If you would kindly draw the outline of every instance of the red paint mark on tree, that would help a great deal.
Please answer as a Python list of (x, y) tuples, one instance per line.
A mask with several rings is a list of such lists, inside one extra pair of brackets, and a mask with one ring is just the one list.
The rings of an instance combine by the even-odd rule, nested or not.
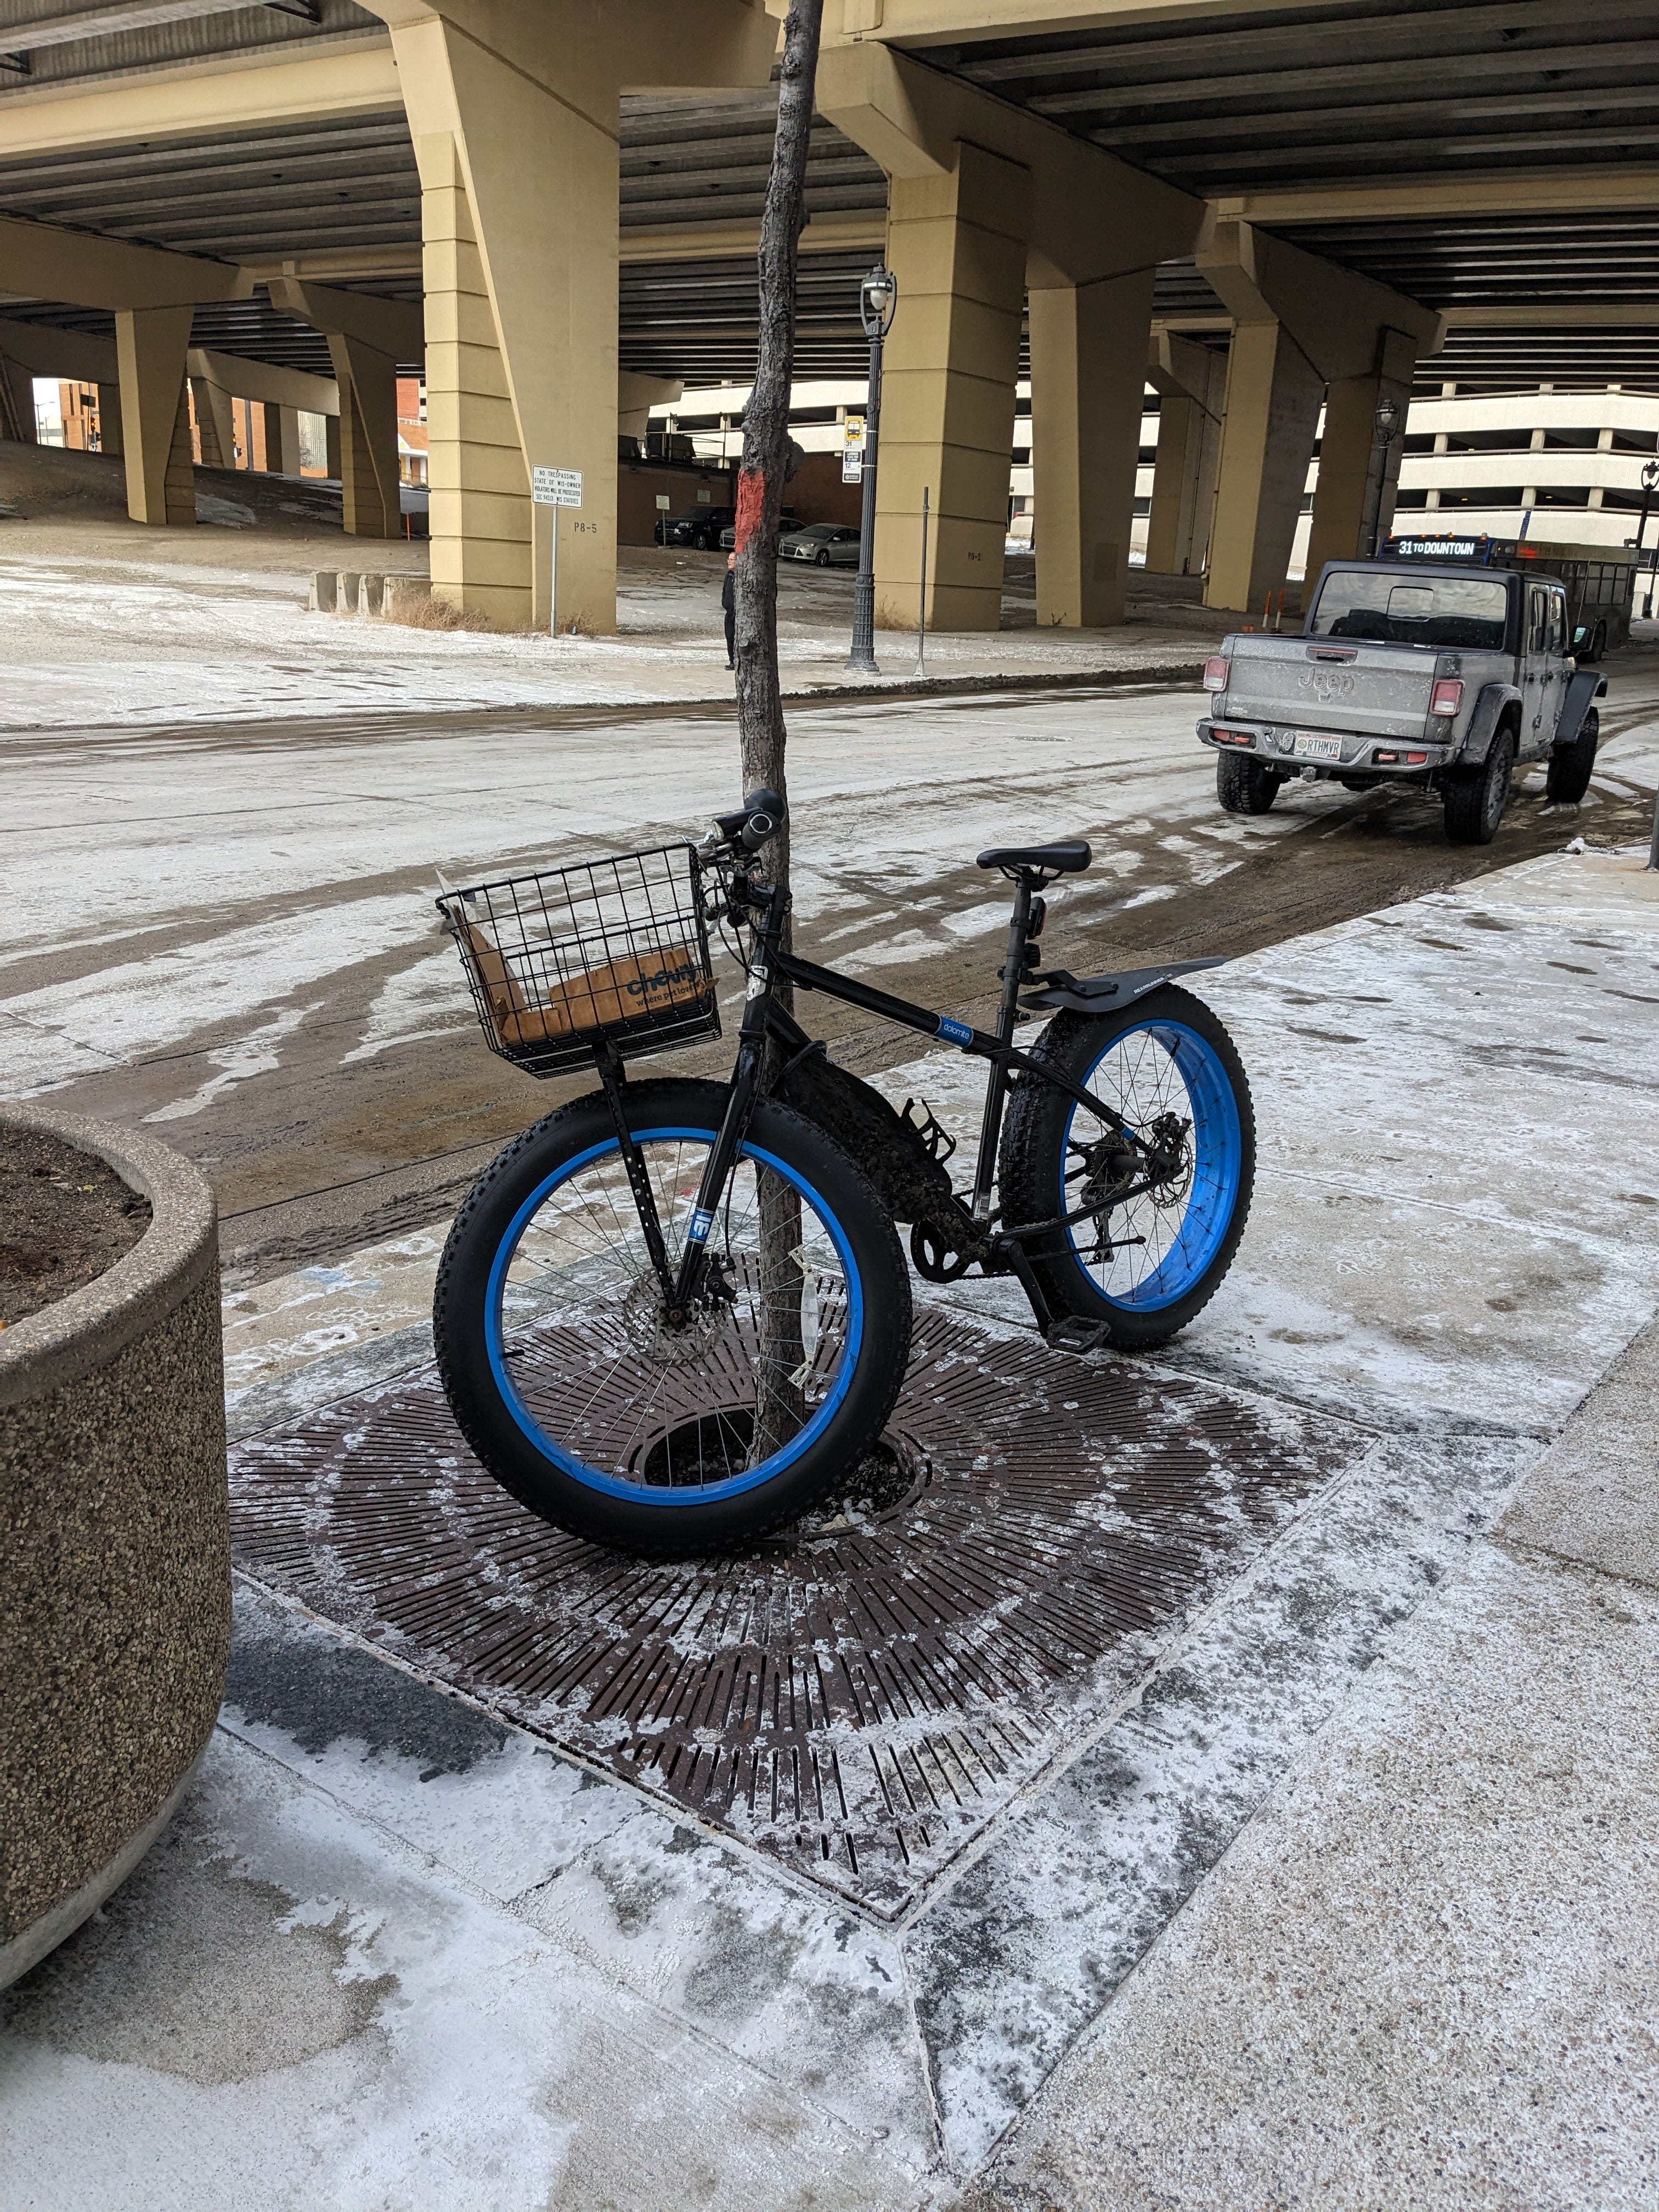
[(738, 472), (734, 533), (735, 550), (741, 556), (751, 540), (761, 531), (765, 494), (764, 472), (744, 468)]

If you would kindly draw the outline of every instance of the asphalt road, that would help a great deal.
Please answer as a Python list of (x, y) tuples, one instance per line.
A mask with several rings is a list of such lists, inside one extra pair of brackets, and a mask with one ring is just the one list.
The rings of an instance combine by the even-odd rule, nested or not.
[[(586, 1081), (535, 1085), (485, 1051), (431, 903), (438, 869), (456, 884), (675, 839), (738, 795), (732, 708), (700, 707), (200, 726), (145, 732), (20, 733), (0, 744), (8, 799), (0, 839), (9, 943), (0, 956), (0, 1087), (79, 1113), (150, 1125), (205, 1167), (219, 1191), (229, 1279), (246, 1283), (445, 1212), (502, 1141)], [(1095, 867), (1054, 897), (1045, 951), (1075, 971), (1255, 949), (1586, 837), (1599, 844), (1645, 838), (1651, 807), (1653, 723), (1659, 722), (1659, 649), (1641, 647), (1612, 665), (1598, 777), (1583, 809), (1546, 809), (1534, 771), (1489, 849), (1449, 847), (1437, 807), (1405, 793), (1292, 786), (1265, 818), (1228, 817), (1215, 804), (1212, 757), (1195, 744), (1196, 696), (1143, 687), (971, 698), (836, 702), (792, 714), (790, 767), (801, 948), (930, 1005), (972, 1018), (994, 1000), (1006, 906), (1000, 884), (972, 865), (982, 845), (1081, 833), (1095, 845)], [(811, 1002), (803, 1011), (866, 1070), (914, 1055), (915, 1037)], [(723, 1070), (729, 1042), (692, 1053), (686, 1066)]]

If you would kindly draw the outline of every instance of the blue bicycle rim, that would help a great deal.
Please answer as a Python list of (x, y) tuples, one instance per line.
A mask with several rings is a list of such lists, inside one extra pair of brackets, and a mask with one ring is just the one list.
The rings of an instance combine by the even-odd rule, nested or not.
[[(484, 1295), (487, 1354), (496, 1387), (514, 1422), (535, 1449), (571, 1478), (601, 1493), (639, 1504), (683, 1508), (711, 1504), (747, 1492), (775, 1480), (799, 1460), (826, 1430), (848, 1390), (861, 1344), (864, 1314), (861, 1281), (846, 1232), (826, 1203), (799, 1172), (773, 1154), (749, 1142), (741, 1146), (738, 1158), (771, 1168), (811, 1206), (829, 1233), (842, 1264), (847, 1292), (847, 1323), (833, 1386), (810, 1420), (782, 1450), (726, 1480), (689, 1489), (629, 1483), (583, 1462), (546, 1434), (521, 1398), (506, 1362), (501, 1317), (506, 1276), (526, 1226), (550, 1194), (590, 1163), (619, 1151), (614, 1137), (574, 1157), (542, 1182), (520, 1206), (496, 1250)], [(683, 1127), (635, 1131), (637, 1143), (678, 1139), (708, 1145), (714, 1132)]]
[[(1221, 1058), (1206, 1039), (1184, 1024), (1153, 1020), (1119, 1033), (1096, 1060), (1079, 1086), (1085, 1091), (1103, 1060), (1136, 1035), (1148, 1035), (1170, 1054), (1186, 1088), (1194, 1152), (1192, 1185), (1179, 1231), (1152, 1274), (1125, 1296), (1103, 1290), (1079, 1245), (1079, 1234), (1088, 1224), (1072, 1224), (1066, 1232), (1077, 1265), (1100, 1297), (1112, 1306), (1129, 1312), (1152, 1312), (1169, 1307), (1189, 1294), (1207, 1272), (1224, 1239), (1237, 1203), (1243, 1173), (1243, 1136), (1237, 1102)], [(1073, 1104), (1062, 1133), (1060, 1167), (1061, 1212), (1070, 1210), (1065, 1182), (1072, 1128), (1080, 1109)]]

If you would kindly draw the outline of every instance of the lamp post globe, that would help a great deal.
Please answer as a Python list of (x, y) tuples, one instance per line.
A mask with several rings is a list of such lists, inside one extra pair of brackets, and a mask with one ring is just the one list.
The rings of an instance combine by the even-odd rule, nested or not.
[(1659, 486), (1659, 457), (1644, 464), (1639, 476), (1643, 496), (1638, 519), (1638, 526), (1634, 544), (1638, 554), (1644, 550), (1645, 532), (1653, 494)]
[(896, 276), (880, 262), (863, 278), (860, 287), (860, 315), (866, 336), (872, 340), (884, 338), (891, 323), (896, 302), (897, 287)]
[(861, 521), (859, 565), (855, 581), (853, 641), (847, 665), (849, 671), (878, 673), (873, 651), (873, 548), (883, 345), (896, 311), (898, 287), (894, 274), (880, 261), (860, 282), (860, 317), (870, 345), (868, 386), (861, 481)]

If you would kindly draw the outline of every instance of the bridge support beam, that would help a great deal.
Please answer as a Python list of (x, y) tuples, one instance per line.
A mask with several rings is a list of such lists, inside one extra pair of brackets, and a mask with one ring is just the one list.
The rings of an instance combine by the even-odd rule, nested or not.
[(301, 472), (298, 409), (280, 403), (260, 402), (263, 410), (267, 472), (297, 477)]
[(185, 306), (119, 310), (116, 315), (116, 341), (129, 514), (136, 521), (152, 525), (192, 526), (196, 521), (192, 449), (185, 386), (185, 366), (193, 309)]
[(908, 628), (915, 601), (921, 488), (932, 489), (941, 522), (929, 550), (929, 619), (941, 628), (998, 628), (1021, 292), (1030, 286), (1037, 583), (1042, 619), (1069, 624), (1118, 620), (1127, 561), (1154, 264), (1192, 250), (1204, 217), (1202, 204), (1042, 119), (873, 42), (825, 49), (818, 76), (818, 110), (881, 164), (890, 178), (889, 260), (900, 278), (882, 416), (876, 557), (878, 622)]
[[(1384, 330), (1380, 337), (1375, 367), (1358, 375), (1335, 380), (1328, 386), (1306, 566), (1310, 586), (1327, 561), (1370, 556), (1387, 535), (1391, 523), (1404, 445), (1405, 423), (1417, 356), (1415, 342), (1405, 332)], [(1393, 436), (1384, 441), (1376, 425), (1377, 409), (1386, 399), (1395, 405), (1396, 422)]]
[(910, 629), (917, 603), (923, 491), (928, 490), (933, 521), (927, 549), (927, 594), (929, 627), (950, 630), (996, 630), (1000, 624), (1004, 545), (1024, 287), (1028, 176), (1024, 170), (975, 147), (960, 144), (952, 169), (941, 175), (894, 178), (890, 189), (888, 259), (898, 278), (900, 306), (887, 346), (878, 464), (878, 515), (875, 551), (877, 625), (884, 629)]
[(1121, 623), (1124, 614), (1152, 301), (1153, 271), (1149, 269), (1092, 283), (1032, 287), (1029, 299), (1033, 418), (1036, 609), (1039, 627), (1105, 627)]
[(1227, 365), (1225, 353), (1168, 332), (1158, 333), (1148, 353), (1147, 380), (1160, 394), (1159, 423), (1146, 558), (1147, 571), (1174, 575), (1202, 574), (1208, 554), (1225, 398)]
[(1437, 350), (1442, 331), (1439, 316), (1377, 283), (1341, 269), (1235, 218), (1211, 218), (1195, 255), (1196, 264), (1236, 319), (1205, 603), (1258, 616), (1267, 599), (1285, 586), (1325, 386), (1372, 374), (1384, 356), (1383, 333), (1398, 332), (1420, 353)]
[[(503, 9), (483, 0), (371, 0), (389, 27), (422, 182), (431, 572), (434, 593), (507, 627), (547, 626), (552, 524), (560, 519), (558, 623), (599, 634), (615, 630), (620, 98), (632, 85), (762, 86), (769, 78), (777, 28), (762, 8), (740, 0), (637, 0), (625, 11), (582, 0), (544, 0), (534, 9)], [(580, 471), (583, 505), (573, 514), (532, 505), (531, 469), (540, 465)]]

